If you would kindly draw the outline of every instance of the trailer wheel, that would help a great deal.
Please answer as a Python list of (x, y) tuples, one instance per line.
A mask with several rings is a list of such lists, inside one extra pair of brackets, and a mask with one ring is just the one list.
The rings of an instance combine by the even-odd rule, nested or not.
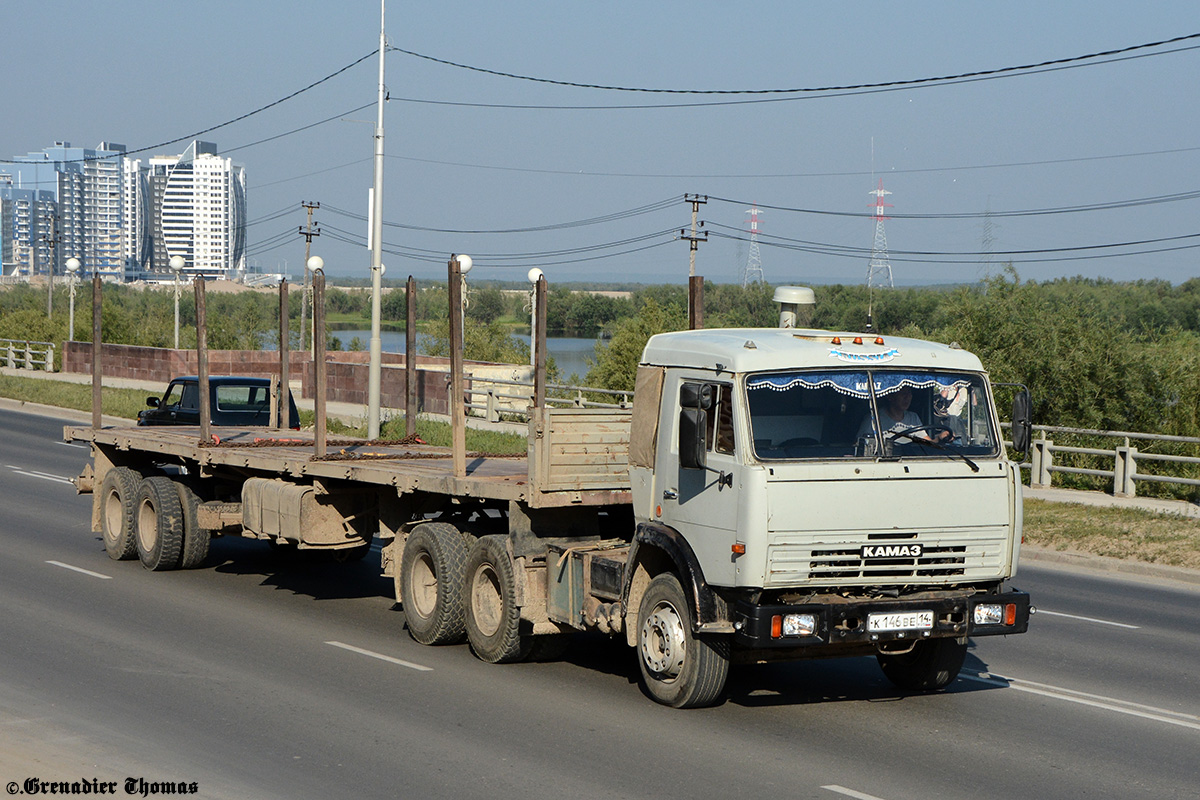
[(533, 641), (532, 636), (523, 634), (521, 628), (520, 608), (517, 604), (516, 581), (512, 560), (508, 553), (504, 536), (492, 535), (479, 538), (472, 547), (467, 560), (465, 594), (467, 638), (477, 657), (488, 663), (506, 663), (523, 660), (528, 653)]
[(934, 691), (942, 689), (956, 679), (963, 664), (967, 650), (967, 642), (965, 638), (961, 640), (943, 638), (916, 642), (912, 650), (904, 654), (877, 653), (877, 660), (886, 677), (898, 688), (915, 691)]
[(183, 525), (183, 538), (179, 568), (188, 569), (197, 567), (207, 558), (211, 536), (210, 531), (199, 526), (197, 522), (197, 510), (202, 501), (191, 486), (181, 481), (177, 481), (176, 486), (181, 506)]
[(153, 571), (171, 570), (179, 566), (183, 542), (184, 517), (178, 492), (174, 481), (164, 476), (153, 476), (142, 480), (137, 495), (135, 524), (137, 553), (144, 567)]
[(134, 528), (134, 518), (138, 489), (141, 475), (126, 467), (115, 467), (108, 470), (101, 484), (100, 493), (101, 512), (100, 517), (101, 532), (106, 552), (113, 560), (128, 560), (137, 555)]
[(670, 573), (662, 573), (650, 582), (641, 600), (638, 617), (638, 645), (639, 663), (646, 690), (657, 702), (677, 708), (703, 707), (714, 704), (723, 692), (729, 669), (729, 642), (723, 638), (699, 638), (694, 634), (687, 599), (676, 576)]
[(464, 569), (467, 554), (462, 537), (456, 528), (446, 523), (428, 522), (416, 527), (405, 542), (399, 570), (396, 577), (397, 595), (402, 604), (410, 636), (419, 643), (429, 645), (451, 644), (461, 641), (465, 631), (462, 592)]

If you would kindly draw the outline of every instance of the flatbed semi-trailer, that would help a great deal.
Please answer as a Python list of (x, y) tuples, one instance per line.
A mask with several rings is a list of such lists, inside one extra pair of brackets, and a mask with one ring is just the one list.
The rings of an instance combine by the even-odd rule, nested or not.
[[(200, 428), (66, 428), (65, 438), (91, 445), (92, 462), (76, 482), (81, 491), (94, 491), (93, 524), (113, 559), (139, 558), (151, 570), (201, 565), (213, 535), (241, 535), (344, 557), (362, 557), (377, 538), (411, 637), (428, 646), (466, 641), (482, 660), (499, 663), (552, 652), (574, 631), (596, 631), (634, 648), (648, 695), (677, 708), (712, 704), (722, 695), (730, 663), (874, 654), (890, 680), (908, 690), (938, 690), (958, 676), (970, 637), (1024, 633), (1032, 611), (1029, 595), (1011, 587), (1021, 540), (1020, 468), (1007, 455), (990, 381), (977, 358), (957, 347), (910, 339), (811, 330), (740, 329), (690, 331), (653, 336), (643, 353), (632, 410), (531, 407), (526, 454), (506, 457), (400, 442), (329, 442), (322, 456), (309, 432), (214, 428), (202, 443)], [(1013, 405), (1017, 449), (1028, 430), (1027, 397)]]

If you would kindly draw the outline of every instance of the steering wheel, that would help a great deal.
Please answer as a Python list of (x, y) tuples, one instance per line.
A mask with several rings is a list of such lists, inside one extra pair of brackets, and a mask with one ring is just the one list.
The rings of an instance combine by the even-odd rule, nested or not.
[[(919, 437), (937, 444), (945, 444), (954, 441), (957, 437), (951, 429), (943, 425), (931, 424), (911, 427), (900, 431), (890, 431), (886, 434), (893, 439), (904, 438), (913, 438), (909, 435), (921, 431), (927, 431), (934, 434), (935, 436)], [(949, 435), (944, 439), (937, 439), (936, 434), (943, 432)]]

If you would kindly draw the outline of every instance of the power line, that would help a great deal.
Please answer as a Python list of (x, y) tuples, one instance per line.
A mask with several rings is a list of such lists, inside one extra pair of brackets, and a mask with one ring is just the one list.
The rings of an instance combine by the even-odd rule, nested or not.
[[(969, 219), (988, 217), (1006, 217), (1043, 216), (1130, 208), (1156, 204), (1200, 199), (1200, 190), (1183, 192), (1139, 198), (1082, 205), (1006, 211), (960, 212), (945, 212), (918, 214), (891, 214), (891, 218), (920, 220)], [(852, 212), (780, 206), (758, 203), (760, 207), (778, 211), (825, 216), (860, 218), (874, 217), (872, 213)], [(736, 199), (712, 197), (715, 201), (737, 205), (746, 203)]]
[[(710, 173), (702, 174), (650, 173), (644, 172), (630, 173), (514, 167), (461, 162), (454, 162), (388, 154), (387, 158), (434, 165), (536, 174), (565, 175), (573, 176), (660, 179), (786, 179), (840, 177), (861, 177), (876, 174), (868, 170), (860, 170), (829, 172), (775, 173)], [(1127, 153), (987, 164), (899, 169), (889, 169), (887, 174), (915, 174), (1041, 166), (1187, 153), (1200, 151), (1200, 146)]]
[[(631, 209), (580, 220), (529, 227), (489, 230), (481, 229), (442, 229), (384, 221), (384, 226), (408, 230), (449, 234), (471, 235), (478, 234), (506, 234), (550, 231), (601, 224), (655, 212), (673, 207), (677, 202), (678, 198), (673, 197)], [(367, 216), (332, 206), (326, 205), (324, 209), (335, 214), (360, 221), (365, 221)]]
[[(121, 155), (127, 156), (159, 149), (179, 142), (193, 140), (212, 132), (244, 120), (290, 100), (334, 78), (375, 55), (380, 51), (376, 49), (366, 55), (305, 87), (267, 104), (227, 121), (184, 136), (179, 137), (153, 145), (125, 151)], [(114, 158), (116, 154), (110, 156), (75, 159), (60, 163), (74, 163), (104, 160)], [(0, 158), (0, 163), (16, 164), (21, 162)]]
[(393, 46), (388, 49), (421, 59), (461, 69), (518, 80), (569, 87), (633, 93), (701, 95), (810, 94), (867, 89), (877, 89), (942, 83), (967, 79), (1012, 74), (1110, 57), (1166, 46), (1200, 38), (1200, 32), (1168, 39), (1076, 56), (1054, 59), (1030, 64), (967, 72), (951, 75), (870, 83), (775, 89), (675, 89), (619, 86), (578, 82), (529, 76), (478, 67), (442, 59)]
[[(1015, 262), (1035, 263), (1121, 257), (1190, 249), (1200, 247), (1200, 232), (1175, 236), (1071, 247), (984, 252), (891, 250), (888, 255), (894, 260), (919, 263), (974, 264), (983, 256), (1004, 256)], [(759, 241), (766, 246), (816, 254), (860, 259), (870, 251), (861, 247), (808, 241), (770, 235)], [(1181, 245), (1124, 252), (1094, 252), (1083, 255), (1061, 256), (1057, 254), (1103, 251), (1170, 243), (1189, 242)], [(746, 242), (738, 229), (710, 222), (709, 228), (736, 231), (739, 235), (728, 234), (715, 229), (712, 233), (714, 237)], [(1029, 258), (1044, 255), (1048, 258)]]

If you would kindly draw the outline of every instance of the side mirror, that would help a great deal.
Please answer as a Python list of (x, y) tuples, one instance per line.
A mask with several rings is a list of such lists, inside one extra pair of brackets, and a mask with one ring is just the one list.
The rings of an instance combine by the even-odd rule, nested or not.
[(680, 467), (687, 469), (706, 469), (707, 443), (706, 439), (707, 427), (707, 412), (702, 408), (685, 407), (681, 409), (680, 415), (679, 438), (679, 449)]
[(713, 386), (710, 384), (684, 383), (680, 390), (680, 407), (706, 410), (712, 408), (713, 398)]
[(1031, 406), (1032, 402), (1028, 389), (1023, 389), (1014, 396), (1012, 408), (1012, 440), (1014, 450), (1023, 455), (1029, 450), (1032, 432)]
[(146, 405), (151, 408), (156, 408), (160, 407), (160, 398), (156, 396), (146, 397)]

